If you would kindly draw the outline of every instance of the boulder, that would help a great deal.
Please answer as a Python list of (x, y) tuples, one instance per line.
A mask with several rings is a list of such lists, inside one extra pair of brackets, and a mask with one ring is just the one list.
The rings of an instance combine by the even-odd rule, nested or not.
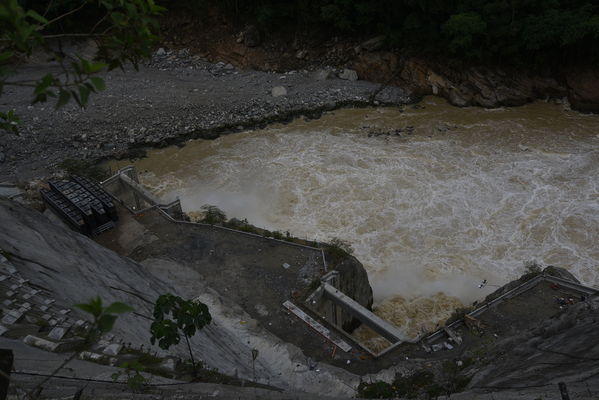
[(275, 86), (277, 87), (273, 87), (271, 91), (272, 96), (275, 97), (286, 96), (287, 94), (287, 90), (285, 87), (281, 86)]
[(351, 69), (345, 69), (339, 74), (339, 78), (342, 79), (351, 81), (355, 81), (358, 80), (358, 75), (356, 71)]
[(383, 35), (379, 35), (381, 36), (378, 36), (361, 43), (360, 47), (365, 50), (370, 52), (379, 50), (384, 47), (386, 37)]
[(543, 271), (544, 274), (553, 276), (567, 280), (577, 283), (581, 283), (580, 282), (575, 276), (565, 269), (560, 267), (551, 266), (547, 266)]
[(326, 80), (330, 79), (334, 77), (334, 74), (332, 70), (328, 69), (320, 69), (315, 72), (313, 76), (315, 80), (320, 81)]
[(296, 57), (298, 59), (304, 59), (307, 55), (307, 50), (299, 50), (298, 52), (297, 50)]
[(105, 347), (102, 352), (103, 354), (111, 356), (115, 356), (119, 354), (122, 348), (122, 344), (114, 343), (112, 343)]
[(566, 75), (566, 79), (568, 88), (568, 99), (573, 109), (585, 112), (592, 112), (599, 113), (599, 71), (590, 69), (577, 69), (569, 71)]

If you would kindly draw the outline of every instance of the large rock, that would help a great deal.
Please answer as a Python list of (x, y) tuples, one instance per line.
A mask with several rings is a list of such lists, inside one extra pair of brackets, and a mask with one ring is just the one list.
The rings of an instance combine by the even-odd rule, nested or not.
[(277, 86), (272, 88), (271, 93), (273, 97), (277, 97), (286, 96), (287, 94), (287, 90), (285, 87), (281, 86)]
[(548, 266), (542, 271), (547, 275), (549, 275), (564, 279), (569, 280), (576, 283), (580, 283), (580, 281), (571, 273), (562, 267)]
[(351, 81), (355, 81), (358, 80), (358, 75), (356, 71), (351, 69), (345, 69), (339, 74), (339, 78), (342, 79)]
[(334, 72), (330, 69), (324, 68), (326, 69), (321, 69), (316, 71), (313, 75), (314, 79), (318, 81), (322, 81), (330, 79), (334, 77)]
[[(452, 104), (458, 106), (473, 106), (492, 107), (521, 105), (539, 98), (548, 97), (552, 98), (563, 97), (567, 94), (566, 88), (550, 75), (544, 75), (535, 71), (531, 72), (509, 69), (476, 67), (462, 68), (448, 65), (444, 63), (434, 63), (415, 58), (401, 58), (397, 55), (389, 52), (363, 53), (356, 61), (353, 66), (362, 79), (410, 88), (414, 95), (421, 96), (433, 94), (446, 98)], [(590, 98), (594, 89), (585, 91), (581, 89), (580, 93), (584, 93), (581, 97)], [(593, 81), (587, 77), (584, 82)]]
[(587, 69), (575, 69), (570, 71), (566, 74), (566, 78), (568, 86), (568, 98), (571, 105), (574, 109), (585, 112), (599, 112), (599, 73), (597, 70)]
[(370, 52), (380, 50), (384, 46), (386, 38), (384, 35), (379, 35), (381, 36), (378, 36), (361, 43), (360, 47), (365, 50)]

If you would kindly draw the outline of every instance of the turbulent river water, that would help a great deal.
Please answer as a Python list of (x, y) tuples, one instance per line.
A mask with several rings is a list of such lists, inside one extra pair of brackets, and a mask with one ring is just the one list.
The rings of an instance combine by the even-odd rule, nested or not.
[[(174, 147), (149, 151), (149, 157), (135, 162), (143, 183), (168, 200), (180, 196), (184, 210), (199, 210), (203, 204), (217, 205), (231, 217), (246, 218), (253, 224), (275, 230), (288, 231), (295, 236), (321, 240), (339, 238), (351, 244), (355, 256), (365, 265), (374, 290), (376, 312), (414, 335), (448, 317), (454, 308), (474, 301), (525, 272), (525, 262), (533, 260), (543, 264), (566, 267), (585, 284), (599, 285), (599, 115), (586, 115), (567, 110), (564, 106), (540, 102), (521, 107), (500, 109), (456, 108), (437, 98), (426, 98), (417, 106), (339, 110), (310, 121), (299, 119), (286, 125), (224, 136), (212, 141), (192, 140), (182, 148)], [(490, 283), (483, 289), (477, 287), (484, 278)], [(126, 164), (114, 162), (112, 168)]]

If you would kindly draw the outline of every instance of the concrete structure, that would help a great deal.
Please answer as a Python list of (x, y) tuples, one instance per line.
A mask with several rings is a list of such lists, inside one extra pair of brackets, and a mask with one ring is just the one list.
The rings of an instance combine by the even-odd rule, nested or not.
[(140, 185), (137, 173), (133, 166), (129, 166), (119, 170), (116, 174), (101, 183), (102, 187), (107, 191), (125, 207), (133, 213), (140, 213), (147, 209), (154, 207), (158, 207), (171, 217), (178, 220), (183, 219), (183, 213), (179, 198), (169, 203), (164, 203), (156, 196)]

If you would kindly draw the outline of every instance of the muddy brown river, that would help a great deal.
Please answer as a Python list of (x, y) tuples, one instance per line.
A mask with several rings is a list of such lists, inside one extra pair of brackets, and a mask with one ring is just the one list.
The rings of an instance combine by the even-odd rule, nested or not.
[[(228, 135), (213, 141), (194, 140), (183, 146), (148, 151), (149, 157), (135, 162), (143, 183), (165, 199), (181, 198), (185, 211), (199, 210), (205, 203), (219, 206), (229, 217), (246, 218), (253, 224), (273, 230), (290, 231), (293, 235), (326, 241), (337, 237), (351, 244), (355, 255), (367, 269), (375, 294), (376, 312), (414, 335), (448, 317), (455, 307), (473, 302), (525, 272), (525, 263), (531, 261), (565, 267), (586, 284), (599, 286), (599, 115), (586, 115), (568, 110), (565, 106), (540, 102), (516, 108), (486, 109), (450, 107), (444, 100), (430, 97), (415, 107), (352, 109), (337, 110), (313, 121), (298, 120), (286, 125), (273, 125), (266, 129)], [(484, 278), (490, 283), (483, 289), (477, 287)], [(113, 169), (128, 163), (112, 162)], [(372, 132), (392, 133), (373, 137)]]

